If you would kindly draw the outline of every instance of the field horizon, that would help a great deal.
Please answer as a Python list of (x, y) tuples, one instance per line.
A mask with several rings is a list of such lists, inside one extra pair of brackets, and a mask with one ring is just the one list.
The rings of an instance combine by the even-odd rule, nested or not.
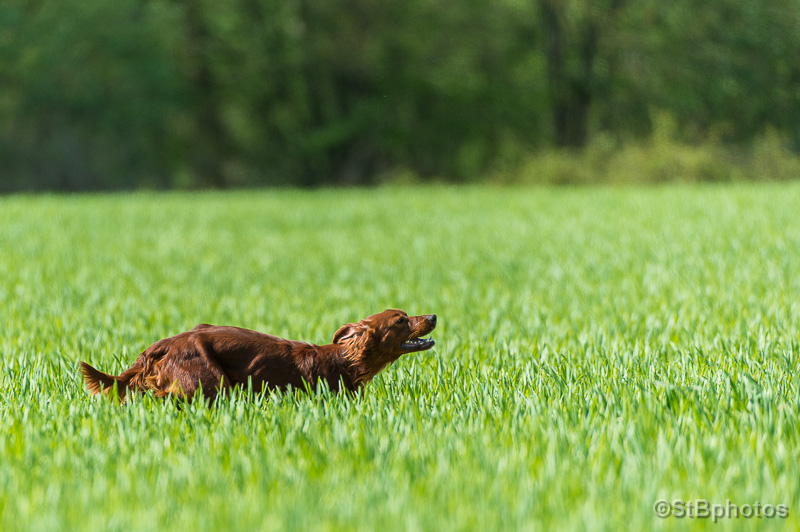
[[(800, 182), (608, 187), (396, 186), (368, 189), (272, 190), (70, 195), (0, 196), (0, 325), (0, 529), (5, 530), (431, 530), (681, 530), (687, 528), (796, 530), (800, 525), (800, 382), (798, 375), (800, 292)], [(209, 406), (199, 402), (181, 407), (146, 395), (123, 407), (86, 393), (77, 364), (82, 359), (108, 373), (120, 373), (151, 343), (203, 323), (240, 326), (310, 343), (328, 343), (339, 326), (389, 308), (438, 315), (434, 350), (405, 356), (378, 375), (361, 396), (237, 392)], [(680, 516), (680, 502), (758, 508), (761, 517)], [(672, 515), (661, 519), (653, 508), (659, 500), (668, 501)], [(763, 515), (785, 504), (786, 515)]]

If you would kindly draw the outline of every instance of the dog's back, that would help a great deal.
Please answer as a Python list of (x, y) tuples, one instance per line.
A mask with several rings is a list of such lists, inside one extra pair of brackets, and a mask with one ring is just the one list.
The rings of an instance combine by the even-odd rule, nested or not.
[(114, 386), (123, 401), (128, 390), (140, 392), (152, 390), (158, 398), (171, 394), (190, 399), (201, 387), (205, 396), (213, 399), (218, 390), (251, 382), (254, 389), (260, 389), (267, 382), (271, 388), (303, 388), (306, 380), (316, 381), (314, 373), (337, 373), (330, 387), (337, 388), (342, 371), (335, 372), (336, 360), (325, 347), (280, 338), (275, 336), (237, 327), (202, 324), (189, 331), (158, 341), (140, 354), (133, 366), (118, 376), (109, 375), (82, 361), (81, 368), (88, 390), (92, 393), (109, 392)]

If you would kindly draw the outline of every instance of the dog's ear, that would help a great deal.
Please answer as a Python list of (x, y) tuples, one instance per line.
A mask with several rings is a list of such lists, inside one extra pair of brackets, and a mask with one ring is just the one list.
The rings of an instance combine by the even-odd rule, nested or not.
[(343, 343), (348, 340), (351, 341), (357, 337), (360, 336), (366, 332), (367, 328), (365, 324), (358, 322), (360, 323), (350, 323), (343, 326), (337, 330), (333, 337), (332, 344)]

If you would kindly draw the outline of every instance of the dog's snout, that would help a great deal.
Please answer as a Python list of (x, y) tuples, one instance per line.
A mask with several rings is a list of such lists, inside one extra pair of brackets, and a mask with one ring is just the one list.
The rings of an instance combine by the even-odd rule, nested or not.
[(437, 317), (435, 314), (431, 314), (426, 316), (426, 319), (430, 324), (435, 326), (437, 322)]

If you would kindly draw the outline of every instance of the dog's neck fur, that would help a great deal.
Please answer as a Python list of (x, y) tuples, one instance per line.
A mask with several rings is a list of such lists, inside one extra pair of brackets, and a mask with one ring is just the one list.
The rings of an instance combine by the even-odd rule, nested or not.
[(335, 384), (330, 380), (345, 377), (344, 382), (345, 386), (353, 391), (358, 391), (394, 360), (380, 360), (372, 351), (372, 346), (362, 337), (357, 336), (345, 340), (339, 343), (335, 343), (319, 346), (328, 356), (327, 358), (333, 363), (325, 376), (331, 386)]

